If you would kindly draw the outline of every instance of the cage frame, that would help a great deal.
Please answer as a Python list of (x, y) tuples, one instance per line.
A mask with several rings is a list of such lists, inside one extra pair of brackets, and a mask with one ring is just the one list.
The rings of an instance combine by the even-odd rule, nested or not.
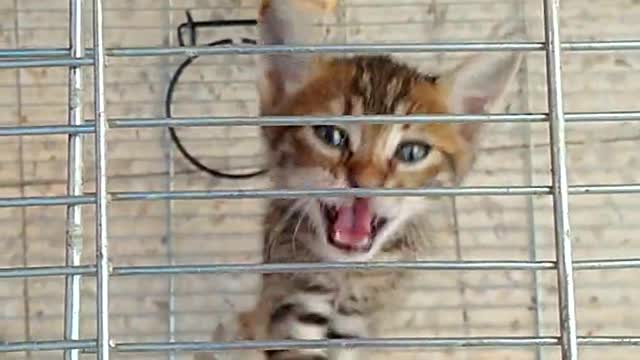
[[(640, 345), (640, 336), (579, 336), (576, 321), (576, 305), (573, 278), (574, 271), (640, 268), (640, 258), (573, 261), (569, 195), (640, 193), (640, 184), (570, 186), (567, 177), (565, 126), (568, 122), (640, 121), (640, 111), (618, 112), (565, 113), (563, 103), (561, 57), (562, 52), (640, 50), (640, 40), (561, 42), (559, 21), (560, 0), (543, 0), (545, 41), (541, 42), (494, 43), (392, 44), (277, 46), (235, 46), (212, 48), (191, 46), (158, 48), (106, 48), (104, 44), (103, 0), (93, 0), (93, 48), (85, 48), (83, 34), (83, 0), (69, 0), (69, 48), (0, 49), (0, 70), (35, 67), (67, 67), (69, 71), (68, 124), (62, 125), (0, 127), (0, 136), (68, 135), (67, 195), (47, 197), (0, 198), (0, 208), (36, 206), (66, 206), (66, 260), (64, 266), (15, 268), (0, 268), (0, 279), (57, 276), (65, 277), (64, 340), (0, 343), (0, 352), (64, 350), (65, 360), (77, 360), (82, 352), (96, 352), (98, 360), (109, 360), (111, 352), (155, 352), (354, 347), (379, 347), (386, 348), (555, 346), (561, 348), (562, 360), (578, 360), (578, 346)], [(473, 271), (496, 270), (551, 271), (557, 272), (559, 317), (559, 336), (366, 339), (301, 341), (199, 342), (130, 343), (112, 343), (109, 329), (109, 283), (112, 276), (203, 274), (247, 272), (264, 273), (299, 271), (367, 270), (389, 268), (420, 270), (460, 270)], [(108, 210), (111, 201), (192, 200), (300, 197), (301, 196), (336, 196), (466, 196), (489, 195), (511, 196), (534, 195), (552, 196), (556, 261), (434, 261), (355, 263), (178, 265), (174, 263), (164, 266), (112, 267), (109, 261)], [(272, 125), (276, 126), (346, 122), (413, 122), (417, 123), (432, 122), (547, 122), (549, 127), (551, 162), (551, 184), (547, 186), (496, 186), (418, 189), (392, 189), (240, 190), (142, 192), (109, 192), (107, 184), (108, 153), (106, 143), (106, 132), (121, 128)], [(545, 52), (548, 113), (480, 115), (347, 116), (298, 119), (291, 117), (145, 118), (107, 119), (105, 100), (105, 68), (108, 57), (121, 57), (287, 53), (332, 53), (473, 52), (478, 51), (502, 51)], [(79, 331), (80, 311), (80, 282), (85, 275), (97, 277), (97, 339), (82, 339)], [(96, 259), (93, 265), (81, 265), (83, 223), (80, 208), (85, 205), (95, 205)], [(84, 193), (82, 138), (85, 134), (95, 137), (95, 194)], [(93, 69), (95, 110), (93, 122), (83, 119), (80, 96), (84, 88), (80, 70), (84, 65)]]

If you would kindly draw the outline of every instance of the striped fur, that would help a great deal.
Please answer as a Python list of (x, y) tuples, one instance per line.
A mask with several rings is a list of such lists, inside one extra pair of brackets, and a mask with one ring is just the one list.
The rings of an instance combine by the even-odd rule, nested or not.
[[(284, 55), (263, 57), (263, 72), (259, 84), (262, 114), (290, 116), (388, 114), (395, 115), (492, 112), (503, 107), (505, 91), (513, 79), (521, 58), (518, 54), (486, 54), (472, 56), (456, 69), (437, 77), (423, 74), (386, 56), (360, 56), (336, 58)], [(271, 171), (276, 187), (297, 189), (358, 187), (417, 188), (439, 185), (452, 185), (461, 180), (471, 167), (479, 129), (478, 125), (446, 123), (408, 124), (345, 124), (338, 127), (349, 141), (340, 148), (329, 146), (319, 139), (312, 126), (262, 127), (271, 162)], [(401, 288), (415, 274), (400, 270), (346, 271), (264, 275), (259, 301), (252, 311), (241, 314), (233, 330), (217, 339), (300, 340), (339, 339), (379, 336), (378, 329), (385, 323), (384, 310), (401, 306), (406, 297)], [(271, 201), (264, 222), (264, 262), (269, 263), (315, 263), (327, 261), (383, 261), (414, 260), (424, 255), (431, 237), (427, 215), (428, 199), (398, 196), (368, 199), (375, 219), (385, 219), (372, 235), (370, 249), (354, 252), (340, 250), (329, 242), (327, 208), (346, 205), (355, 200), (329, 197)], [(303, 39), (305, 24), (319, 0), (264, 1), (261, 10), (261, 35), (264, 43), (287, 44)], [(358, 351), (341, 349), (267, 350), (259, 355), (268, 360), (357, 360)], [(408, 163), (396, 158), (401, 146), (408, 142), (424, 143), (428, 152), (424, 158)], [(315, 6), (304, 8), (305, 1)]]

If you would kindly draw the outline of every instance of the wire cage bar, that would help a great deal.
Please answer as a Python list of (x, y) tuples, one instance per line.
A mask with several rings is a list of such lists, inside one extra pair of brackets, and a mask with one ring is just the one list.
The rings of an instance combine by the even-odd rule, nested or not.
[[(491, 261), (414, 261), (392, 262), (350, 262), (309, 264), (305, 263), (269, 264), (185, 265), (149, 266), (125, 267), (112, 267), (111, 276), (185, 275), (192, 274), (254, 273), (320, 272), (325, 271), (366, 270), (397, 269), (431, 271), (486, 271), (497, 270), (528, 271), (557, 270), (556, 264), (552, 261), (511, 261), (499, 260)], [(80, 275), (87, 276), (95, 276), (97, 267), (90, 265), (78, 265), (80, 266), (42, 267), (26, 267), (0, 269), (0, 279)], [(577, 271), (600, 270), (633, 269), (640, 268), (640, 259), (635, 258), (627, 259), (599, 259), (574, 261), (573, 268)]]
[[(498, 51), (545, 51), (546, 44), (542, 42), (503, 42), (499, 43), (491, 42), (450, 42), (441, 44), (350, 44), (328, 45), (284, 46), (275, 45), (269, 46), (230, 46), (223, 48), (196, 47), (116, 48), (105, 49), (106, 55), (110, 57), (140, 57), (178, 55), (192, 56), (197, 55), (251, 55), (273, 53), (394, 53), (453, 52)], [(640, 41), (628, 40), (624, 41), (601, 41), (563, 42), (560, 47), (564, 51), (586, 52), (597, 51), (617, 51), (640, 50)], [(65, 49), (14, 49), (0, 50), (0, 58), (49, 57), (55, 57), (66, 56), (69, 52)], [(89, 47), (86, 54), (90, 55), (95, 51)]]
[(97, 360), (109, 360), (110, 356), (109, 308), (109, 282), (110, 272), (108, 234), (107, 222), (108, 214), (107, 178), (107, 151), (106, 144), (107, 120), (105, 109), (105, 58), (103, 14), (103, 0), (93, 0), (93, 15), (94, 73), (95, 131), (95, 164), (96, 172), (95, 183), (96, 191), (95, 200), (96, 207), (95, 211), (97, 287)]
[[(362, 348), (395, 349), (415, 349), (461, 347), (467, 348), (526, 347), (540, 346), (545, 347), (562, 345), (560, 339), (556, 337), (466, 337), (464, 338), (401, 338), (330, 340), (299, 340), (226, 342), (222, 343), (208, 342), (136, 343), (124, 343), (112, 344), (113, 351), (120, 353), (194, 352), (224, 351), (235, 350), (266, 350)], [(77, 341), (49, 341), (0, 344), (0, 351), (5, 352), (40, 351), (50, 351), (74, 349), (80, 350), (84, 353), (96, 353), (96, 340), (79, 340)], [(640, 337), (597, 337), (579, 336), (576, 343), (581, 346), (640, 346)]]
[[(428, 123), (432, 122), (447, 123), (537, 123), (548, 122), (547, 114), (537, 113), (535, 114), (495, 114), (473, 115), (408, 115), (404, 116), (382, 115), (358, 115), (334, 117), (322, 116), (313, 116), (302, 118), (283, 116), (243, 117), (236, 116), (207, 118), (203, 117), (189, 118), (178, 117), (168, 118), (113, 118), (108, 120), (109, 128), (114, 129), (183, 127), (215, 127), (238, 126), (276, 126), (361, 123), (379, 124), (386, 123)], [(0, 136), (27, 136), (73, 134), (92, 134), (95, 128), (94, 121), (90, 120), (83, 124), (67, 125), (15, 126), (0, 126)], [(565, 113), (565, 121), (569, 123), (616, 122), (640, 121), (640, 112), (631, 111), (616, 112)]]
[(554, 225), (556, 248), (559, 306), (561, 351), (563, 360), (578, 360), (577, 330), (575, 289), (573, 274), (572, 238), (570, 230), (569, 207), (569, 189), (567, 173), (567, 161), (566, 136), (562, 87), (560, 32), (559, 16), (560, 4), (558, 0), (544, 0), (544, 19), (546, 50), (546, 64), (548, 96), (551, 156), (552, 186)]
[[(81, 275), (72, 274), (65, 277), (65, 307), (64, 311), (65, 317), (64, 332), (65, 340), (78, 340), (80, 336), (80, 305)], [(79, 266), (81, 262), (83, 239), (82, 205), (71, 205), (67, 207), (66, 258), (66, 266)], [(68, 181), (67, 194), (71, 196), (81, 196), (83, 191), (83, 148), (82, 139), (79, 134), (69, 134), (67, 174)], [(83, 109), (81, 97), (83, 90), (83, 74), (80, 67), (71, 67), (69, 71), (69, 126), (80, 126), (83, 121)], [(83, 29), (83, 4), (81, 0), (70, 0), (70, 26), (69, 33), (70, 53), (73, 58), (84, 58)], [(65, 350), (65, 360), (79, 360), (79, 351), (76, 349)]]
[[(562, 86), (561, 52), (571, 52), (640, 50), (640, 40), (561, 42), (559, 31), (560, 0), (543, 0), (545, 42), (492, 43), (392, 44), (197, 47), (105, 48), (103, 0), (93, 0), (93, 48), (85, 48), (83, 33), (84, 1), (70, 0), (69, 49), (0, 49), (0, 69), (43, 67), (69, 67), (68, 124), (37, 126), (0, 126), (0, 136), (68, 135), (68, 179), (66, 196), (40, 197), (0, 198), (0, 208), (36, 206), (67, 206), (66, 262), (62, 267), (38, 267), (0, 268), (0, 279), (61, 276), (65, 278), (65, 330), (63, 340), (0, 343), (0, 352), (43, 351), (64, 350), (66, 360), (79, 360), (81, 353), (96, 353), (99, 360), (109, 360), (111, 352), (134, 353), (157, 352), (334, 348), (527, 347), (560, 347), (563, 360), (578, 360), (578, 346), (640, 346), (640, 338), (631, 336), (606, 337), (578, 336), (573, 271), (640, 269), (640, 258), (573, 260), (569, 214), (569, 195), (640, 193), (640, 184), (618, 184), (568, 185), (565, 123), (640, 121), (640, 111), (564, 113)], [(128, 343), (112, 343), (109, 325), (109, 286), (111, 277), (238, 273), (308, 272), (387, 269), (391, 268), (427, 271), (477, 271), (500, 270), (527, 271), (556, 271), (559, 292), (560, 328), (558, 336), (366, 339), (308, 341), (201, 342), (177, 342), (171, 334), (168, 342)], [(502, 261), (438, 261), (296, 264), (244, 264), (178, 265), (170, 259), (166, 266), (111, 266), (109, 259), (108, 212), (110, 202), (122, 201), (292, 198), (347, 195), (352, 196), (551, 196), (553, 203), (556, 261)], [(113, 129), (219, 126), (274, 126), (354, 123), (373, 123), (481, 122), (488, 123), (546, 123), (549, 127), (552, 174), (550, 186), (495, 186), (417, 189), (360, 189), (175, 191), (170, 183), (166, 191), (148, 192), (109, 192), (107, 184), (107, 132)], [(105, 66), (108, 57), (141, 57), (187, 55), (251, 55), (271, 53), (371, 53), (470, 52), (477, 51), (507, 51), (544, 52), (547, 72), (548, 113), (475, 115), (401, 116), (354, 116), (297, 118), (291, 117), (130, 118), (107, 118), (105, 95)], [(84, 339), (79, 332), (81, 279), (95, 276), (97, 285), (97, 339)], [(83, 220), (82, 205), (95, 205), (96, 264), (86, 265), (81, 264)], [(84, 193), (82, 136), (93, 135), (95, 143), (95, 193)], [(84, 120), (81, 96), (84, 87), (82, 76), (85, 65), (92, 69), (94, 82), (94, 120)]]
[[(112, 201), (191, 200), (232, 199), (272, 199), (277, 198), (292, 199), (306, 197), (339, 196), (375, 196), (379, 197), (410, 196), (430, 196), (434, 197), (447, 196), (520, 196), (547, 195), (551, 194), (553, 188), (549, 186), (492, 186), (451, 188), (439, 187), (420, 189), (390, 189), (380, 188), (289, 190), (221, 190), (201, 191), (113, 192), (108, 195)], [(95, 194), (76, 196), (0, 198), (0, 208), (13, 207), (73, 205), (92, 204), (95, 200)], [(640, 193), (640, 184), (615, 184), (609, 185), (595, 184), (593, 185), (572, 185), (568, 187), (568, 193), (572, 195), (617, 194)]]

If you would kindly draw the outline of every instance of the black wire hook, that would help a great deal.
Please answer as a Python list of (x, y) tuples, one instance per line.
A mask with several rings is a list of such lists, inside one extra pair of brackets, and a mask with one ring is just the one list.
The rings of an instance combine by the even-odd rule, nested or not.
[[(186, 10), (187, 21), (179, 25), (177, 29), (178, 42), (181, 47), (185, 46), (183, 35), (185, 29), (189, 29), (189, 36), (190, 46), (197, 46), (197, 34), (198, 28), (207, 27), (234, 26), (253, 26), (257, 25), (257, 20), (224, 20), (202, 21), (194, 21), (190, 11)], [(251, 178), (265, 174), (268, 171), (265, 169), (250, 173), (240, 174), (232, 174), (223, 172), (209, 167), (202, 163), (189, 152), (183, 144), (178, 135), (174, 127), (169, 127), (169, 132), (172, 140), (182, 155), (194, 166), (199, 170), (204, 172), (214, 177), (232, 179), (246, 179)], [(168, 86), (165, 98), (165, 116), (172, 119), (172, 104), (175, 87), (184, 71), (189, 66), (200, 56), (197, 55), (191, 55), (180, 64), (171, 78)], [(227, 38), (206, 44), (207, 47), (229, 45), (235, 42), (231, 39)], [(256, 40), (246, 38), (242, 38), (240, 43), (252, 45), (257, 44)]]

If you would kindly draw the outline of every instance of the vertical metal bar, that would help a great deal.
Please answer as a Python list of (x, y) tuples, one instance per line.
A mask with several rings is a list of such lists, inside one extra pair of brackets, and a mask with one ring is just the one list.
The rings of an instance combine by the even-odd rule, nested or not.
[(94, 61), (94, 71), (95, 131), (96, 205), (95, 215), (96, 233), (97, 298), (97, 350), (98, 360), (109, 360), (110, 354), (109, 309), (109, 275), (110, 270), (108, 246), (107, 209), (108, 198), (107, 189), (107, 165), (106, 142), (107, 120), (105, 112), (105, 84), (104, 80), (105, 66), (105, 51), (103, 29), (103, 5), (102, 0), (93, 0), (93, 23)]
[[(544, 294), (540, 281), (540, 276), (538, 271), (533, 270), (532, 274), (533, 296), (532, 301), (535, 308), (534, 319), (533, 323), (535, 336), (542, 336), (543, 309), (542, 302)], [(529, 258), (530, 261), (537, 261), (539, 257), (537, 247), (538, 245), (536, 233), (536, 220), (533, 196), (526, 196), (527, 219)], [(526, 182), (526, 186), (533, 186), (533, 174), (534, 170), (533, 161), (533, 155), (534, 145), (532, 139), (531, 123), (525, 126), (525, 132), (527, 151), (525, 162)], [(544, 358), (543, 349), (540, 345), (535, 348), (536, 356), (536, 360), (541, 360)]]
[[(175, 343), (176, 337), (176, 294), (175, 275), (169, 275), (168, 306), (168, 340)], [(175, 256), (173, 230), (173, 216), (174, 208), (172, 200), (167, 200), (166, 205), (166, 233), (165, 237), (167, 248), (167, 255), (170, 266), (176, 265)], [(173, 191), (174, 187), (175, 166), (174, 165), (174, 151), (167, 131), (165, 129), (165, 145), (167, 149), (166, 158), (168, 168), (167, 183), (168, 191)], [(176, 356), (175, 351), (170, 351), (168, 354), (168, 360), (175, 360)]]
[[(30, 341), (32, 336), (31, 327), (31, 310), (29, 280), (25, 277), (22, 282), (22, 301), (24, 313), (24, 337), (26, 341)], [(20, 209), (20, 232), (22, 256), (22, 267), (28, 267), (29, 243), (27, 239), (28, 220), (27, 209)], [(26, 197), (25, 178), (25, 148), (23, 138), (19, 136), (18, 141), (17, 167), (18, 167), (20, 186), (20, 197)], [(15, 72), (17, 113), (18, 118), (17, 125), (23, 125), (24, 116), (23, 112), (22, 77), (22, 71), (16, 68)], [(14, 40), (17, 47), (21, 44), (19, 32), (21, 26), (20, 21), (20, 0), (14, 0), (14, 8), (16, 12), (14, 20)], [(27, 351), (25, 358), (30, 360), (32, 356), (31, 351)]]
[(559, 0), (544, 0), (544, 23), (545, 31), (548, 105), (550, 118), (550, 134), (552, 181), (552, 190), (557, 264), (558, 268), (557, 273), (558, 283), (561, 350), (563, 360), (578, 360), (576, 312), (575, 307), (575, 292), (573, 274), (572, 246), (569, 216), (567, 166), (566, 159), (565, 124), (561, 74), (561, 49), (559, 29), (559, 17), (560, 7)]
[[(176, 339), (175, 335), (176, 331), (176, 309), (175, 276), (169, 275), (168, 306), (168, 340), (173, 343)], [(174, 205), (172, 200), (167, 200), (166, 205), (166, 225), (165, 236), (167, 251), (168, 262), (172, 266), (176, 264), (175, 257), (173, 230), (173, 221)], [(174, 191), (175, 166), (174, 161), (174, 149), (168, 132), (165, 128), (164, 135), (166, 154), (166, 161), (168, 173), (166, 180), (167, 191)], [(168, 355), (169, 360), (175, 360), (176, 356), (175, 351), (170, 351)]]
[[(533, 289), (532, 304), (534, 306), (533, 323), (533, 332), (535, 336), (542, 336), (543, 312), (543, 300), (544, 294), (540, 279), (540, 275), (538, 271), (532, 271), (532, 285)], [(524, 156), (524, 180), (526, 186), (533, 186), (534, 182), (534, 150), (533, 133), (532, 128), (534, 124), (528, 123), (523, 125), (523, 139), (527, 147)], [(525, 197), (526, 205), (526, 218), (528, 234), (529, 261), (538, 261), (538, 243), (536, 233), (536, 221), (534, 201), (533, 195)], [(520, 98), (522, 106), (521, 111), (530, 112), (529, 71), (527, 62), (525, 57), (520, 70), (520, 79), (522, 95)], [(513, 4), (516, 12), (523, 23), (526, 34), (528, 28), (527, 21), (526, 0), (521, 0)], [(540, 346), (536, 346), (534, 351), (536, 360), (544, 360), (544, 349)]]
[[(65, 340), (78, 340), (80, 333), (80, 297), (81, 275), (70, 275), (65, 278)], [(67, 207), (66, 230), (66, 258), (65, 262), (67, 266), (80, 266), (83, 242), (82, 205), (71, 205)], [(80, 134), (70, 134), (68, 138), (67, 171), (67, 195), (72, 196), (82, 195), (83, 189), (83, 157), (82, 138)], [(78, 66), (69, 68), (68, 121), (69, 125), (81, 125), (83, 120), (82, 93), (83, 86), (82, 67)], [(70, 0), (69, 5), (70, 20), (69, 31), (70, 56), (77, 58), (84, 57), (84, 48), (82, 32), (82, 0)], [(64, 360), (79, 360), (79, 349), (65, 350)]]
[[(170, 274), (168, 286), (168, 320), (167, 337), (169, 342), (176, 342), (176, 277)], [(166, 221), (165, 238), (167, 249), (167, 256), (169, 264), (173, 266), (176, 264), (174, 245), (173, 226), (174, 203), (171, 199), (166, 202)], [(164, 129), (164, 145), (166, 150), (165, 157), (168, 174), (166, 180), (166, 187), (169, 192), (174, 190), (175, 169), (174, 158), (174, 149), (168, 129)], [(173, 6), (173, 0), (167, 0), (165, 9), (167, 14), (166, 25), (166, 30), (169, 34), (173, 24), (174, 15)], [(176, 351), (170, 351), (167, 355), (168, 360), (176, 360)], [(168, 37), (168, 46), (174, 46), (174, 37)], [(167, 59), (166, 65), (170, 67), (172, 63), (171, 58), (164, 57)], [(171, 75), (171, 71), (167, 71), (167, 80), (170, 80)]]
[[(466, 285), (464, 279), (465, 272), (458, 274), (457, 284), (458, 292), (460, 299), (464, 332), (464, 336), (470, 336), (469, 311), (466, 297)], [(452, 210), (452, 216), (454, 229), (456, 261), (463, 261), (459, 219), (458, 212), (457, 201), (455, 197), (450, 197), (450, 201)], [(468, 359), (468, 354), (464, 353), (464, 358)]]
[[(535, 308), (533, 323), (535, 336), (542, 336), (543, 309), (542, 302), (544, 294), (540, 281), (540, 276), (538, 271), (533, 270), (532, 274), (533, 296), (532, 301)], [(537, 247), (538, 245), (536, 233), (536, 222), (533, 196), (526, 196), (527, 219), (529, 256), (529, 261), (537, 261), (539, 256)], [(526, 186), (533, 186), (533, 173), (534, 169), (533, 162), (533, 155), (534, 145), (532, 139), (531, 123), (525, 126), (525, 133), (527, 148), (527, 153), (525, 158)], [(535, 347), (536, 360), (541, 360), (544, 358), (543, 349), (540, 345)]]

